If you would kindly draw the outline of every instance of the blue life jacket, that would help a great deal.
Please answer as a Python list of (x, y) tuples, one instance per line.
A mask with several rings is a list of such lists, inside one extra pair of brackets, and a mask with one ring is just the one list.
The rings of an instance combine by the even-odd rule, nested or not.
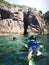
[(28, 47), (32, 47), (33, 49), (37, 49), (38, 47), (38, 42), (34, 41), (30, 41), (29, 43), (28, 41)]

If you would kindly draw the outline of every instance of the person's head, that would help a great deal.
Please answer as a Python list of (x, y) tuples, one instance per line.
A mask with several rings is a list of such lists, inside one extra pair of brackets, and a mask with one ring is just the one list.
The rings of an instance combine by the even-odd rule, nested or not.
[(13, 40), (16, 40), (16, 37), (13, 37)]
[(32, 35), (29, 39), (31, 40), (29, 41), (36, 41), (36, 37)]

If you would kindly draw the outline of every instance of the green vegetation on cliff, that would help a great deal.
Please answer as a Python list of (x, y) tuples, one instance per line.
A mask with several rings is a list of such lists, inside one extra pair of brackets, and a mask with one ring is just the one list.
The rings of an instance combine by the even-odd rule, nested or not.
[(8, 2), (4, 0), (0, 0), (0, 4), (4, 4), (8, 6), (12, 5)]
[(48, 30), (49, 33), (49, 11), (48, 11), (44, 14), (44, 18), (46, 25), (46, 26)]
[(48, 11), (44, 14), (44, 19), (47, 21), (45, 22), (49, 24), (49, 11)]
[(0, 3), (4, 3), (5, 1), (4, 0), (0, 0)]

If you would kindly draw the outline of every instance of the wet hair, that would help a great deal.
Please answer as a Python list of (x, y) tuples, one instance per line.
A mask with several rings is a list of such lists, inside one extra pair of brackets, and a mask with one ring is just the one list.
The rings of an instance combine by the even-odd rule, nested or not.
[(36, 37), (32, 35), (29, 39), (31, 40), (35, 40), (36, 42)]
[(16, 40), (16, 37), (13, 37), (13, 40)]

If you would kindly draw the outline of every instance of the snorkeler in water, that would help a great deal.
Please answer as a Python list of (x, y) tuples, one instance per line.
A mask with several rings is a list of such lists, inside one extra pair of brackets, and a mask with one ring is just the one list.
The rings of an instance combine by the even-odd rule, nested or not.
[(37, 56), (41, 55), (41, 52), (39, 50), (39, 45), (37, 44), (40, 44), (36, 41), (36, 37), (32, 35), (29, 39), (30, 41), (28, 43), (28, 60), (30, 60), (32, 56), (33, 52), (37, 52)]

